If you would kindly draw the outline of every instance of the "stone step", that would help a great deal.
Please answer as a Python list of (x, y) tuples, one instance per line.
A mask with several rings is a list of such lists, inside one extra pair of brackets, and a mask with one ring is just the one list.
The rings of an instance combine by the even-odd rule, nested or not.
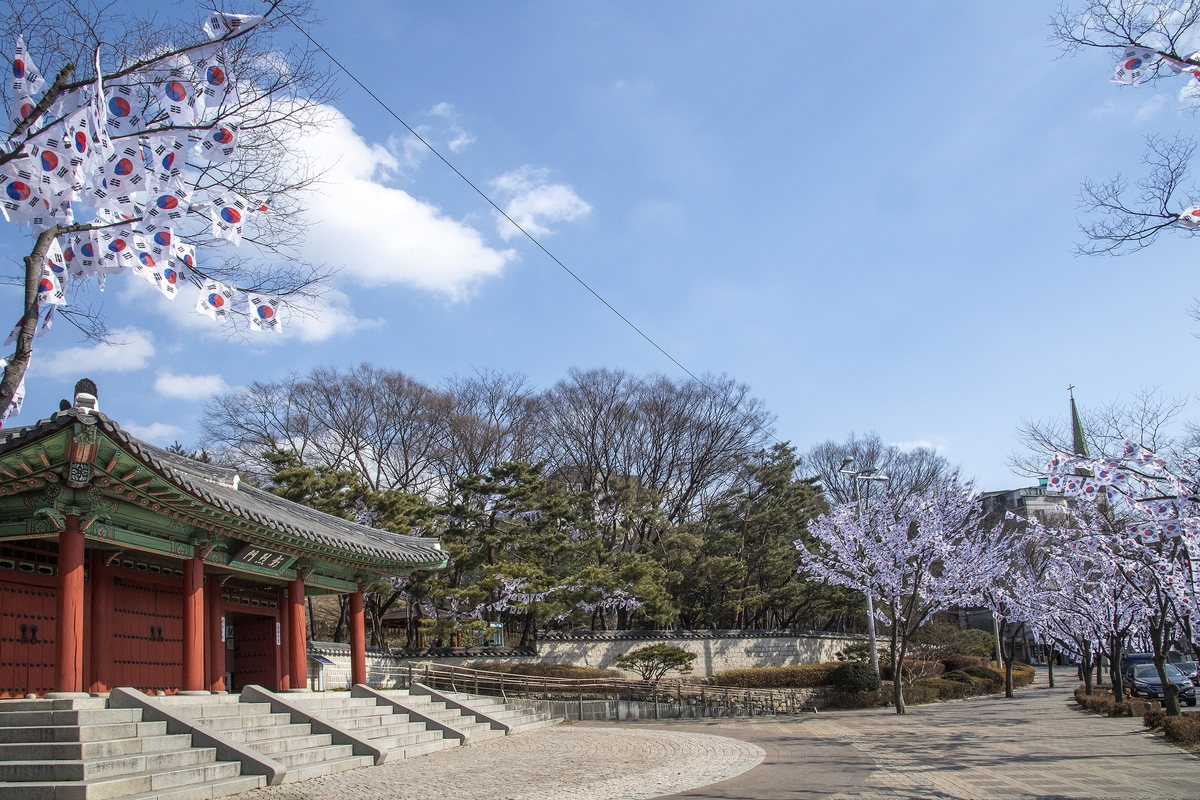
[[(240, 777), (240, 764), (235, 762), (214, 762), (167, 771), (135, 773), (73, 782), (18, 782), (0, 783), (0, 800), (109, 800), (113, 798), (125, 798), (132, 795), (152, 798), (165, 791)], [(258, 780), (262, 786), (261, 776), (247, 776)]]
[(237, 694), (217, 693), (208, 695), (185, 695), (179, 694), (156, 698), (161, 705), (168, 706), (213, 705), (238, 705), (240, 699)]
[(398, 754), (404, 758), (412, 758), (460, 746), (460, 739), (437, 739), (393, 749), (389, 751), (389, 758), (395, 760)]
[(266, 785), (266, 777), (254, 775), (240, 776), (222, 779), (202, 784), (184, 786), (123, 797), (121, 800), (212, 800), (261, 788)]
[(166, 722), (140, 722), (112, 725), (8, 727), (0, 727), (0, 743), (60, 742), (101, 741), (141, 736), (158, 736), (166, 734)]
[(210, 729), (220, 731), (231, 731), (239, 729), (260, 728), (276, 725), (287, 725), (291, 723), (291, 716), (287, 713), (263, 713), (234, 716), (226, 716), (204, 717), (195, 719), (197, 724)]
[(355, 698), (346, 693), (339, 695), (322, 697), (318, 696), (313, 697), (296, 695), (288, 695), (289, 702), (296, 707), (306, 710), (351, 708), (356, 707), (371, 707), (376, 705), (373, 698)]
[(141, 709), (86, 708), (82, 709), (34, 711), (17, 711), (0, 714), (0, 727), (67, 726), (105, 725), (141, 722)]
[(332, 744), (332, 738), (330, 734), (310, 734), (312, 735), (259, 740), (253, 743), (252, 749), (262, 754), (275, 758), (275, 754), (321, 746), (326, 746)]
[(82, 760), (115, 757), (144, 753), (172, 751), (191, 748), (191, 737), (187, 734), (120, 738), (108, 740), (84, 742), (33, 742), (0, 744), (0, 762), (27, 760)]
[(311, 725), (307, 723), (288, 723), (256, 728), (235, 729), (221, 731), (221, 736), (236, 742), (241, 742), (253, 747), (256, 742), (261, 741), (311, 735)]
[(400, 733), (425, 729), (425, 724), (421, 722), (414, 722), (408, 721), (407, 717), (383, 717), (374, 719), (375, 721), (371, 724), (352, 725), (348, 724), (341, 724), (340, 727), (357, 735), (365, 731), (380, 729), (386, 729), (390, 732)]
[(401, 749), (434, 741), (443, 740), (442, 731), (434, 731), (425, 731), (396, 735), (388, 735), (377, 737), (372, 737), (367, 741), (382, 750), (390, 750)]
[(352, 745), (325, 745), (273, 754), (272, 758), (289, 768), (325, 761), (332, 761), (346, 758), (354, 755)]
[(45, 711), (79, 709), (102, 709), (107, 707), (105, 697), (90, 697), (88, 698), (60, 699), (39, 698), (35, 699), (8, 699), (0, 700), (0, 713), (18, 711)]
[(285, 774), (283, 782), (284, 784), (297, 782), (325, 775), (329, 775), (348, 770), (371, 766), (375, 763), (372, 756), (351, 756), (345, 758), (302, 765), (288, 770)]
[(171, 771), (215, 762), (215, 748), (189, 748), (174, 751), (85, 760), (44, 760), (6, 761), (0, 762), (0, 782), (39, 781), (43, 782), (66, 781), (89, 781), (107, 777), (137, 773), (153, 773)]
[(217, 718), (227, 718), (243, 716), (259, 716), (271, 713), (270, 704), (264, 703), (230, 703), (208, 704), (193, 703), (189, 704), (179, 704), (169, 708), (180, 715), (199, 720)]

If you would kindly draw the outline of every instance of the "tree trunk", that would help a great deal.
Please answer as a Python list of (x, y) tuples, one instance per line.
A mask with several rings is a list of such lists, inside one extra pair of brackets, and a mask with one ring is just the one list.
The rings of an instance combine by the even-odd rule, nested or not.
[(533, 631), (534, 613), (532, 610), (528, 610), (525, 615), (520, 644), (521, 647), (525, 647), (530, 646), (530, 638)]
[(32, 349), (32, 343), (38, 322), (38, 285), (51, 243), (61, 230), (58, 226), (52, 226), (37, 236), (32, 253), (24, 258), (24, 306), (14, 354), (9, 358), (0, 381), (0, 416), (8, 409), (29, 365)]
[(1055, 688), (1054, 673), (1054, 660), (1055, 656), (1053, 643), (1048, 646), (1049, 651), (1049, 655), (1047, 659), (1048, 675), (1048, 684), (1050, 689)]
[(903, 696), (902, 679), (902, 670), (906, 640), (902, 645), (898, 641), (898, 630), (899, 626), (895, 616), (893, 616), (891, 657), (893, 672), (893, 700), (897, 714), (906, 714), (906, 709)]
[(1179, 687), (1168, 678), (1165, 670), (1167, 645), (1164, 626), (1158, 626), (1150, 625), (1152, 643), (1154, 648), (1154, 664), (1158, 673), (1163, 691), (1163, 706), (1168, 716), (1179, 716), (1181, 712), (1179, 701)]
[(1121, 705), (1125, 702), (1124, 693), (1123, 677), (1120, 671), (1120, 663), (1123, 653), (1123, 644), (1120, 637), (1113, 637), (1111, 641), (1111, 649), (1109, 670), (1115, 704)]
[(333, 636), (333, 641), (340, 643), (345, 634), (348, 606), (349, 595), (342, 594), (338, 596), (339, 606), (339, 614), (338, 619)]
[(1002, 649), (1004, 660), (1005, 697), (1012, 700), (1015, 696), (1013, 684), (1013, 662), (1015, 658), (1015, 636), (1010, 638), (1009, 643), (1009, 648)]
[(1082, 649), (1081, 663), (1085, 690), (1085, 694), (1090, 697), (1093, 693), (1093, 681), (1090, 644)]

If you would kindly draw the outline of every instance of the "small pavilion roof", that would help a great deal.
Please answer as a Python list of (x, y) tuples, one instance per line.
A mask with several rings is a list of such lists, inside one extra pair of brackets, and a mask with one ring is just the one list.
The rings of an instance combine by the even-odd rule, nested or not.
[(231, 514), (286, 535), (378, 559), (405, 564), (415, 568), (434, 568), (444, 563), (446, 556), (435, 539), (390, 533), (332, 516), (277, 496), (241, 482), (236, 470), (201, 462), (168, 451), (137, 439), (104, 414), (71, 408), (29, 426), (0, 431), (0, 457), (57, 433), (77, 423), (98, 426), (104, 435), (157, 475), (200, 502), (213, 505)]

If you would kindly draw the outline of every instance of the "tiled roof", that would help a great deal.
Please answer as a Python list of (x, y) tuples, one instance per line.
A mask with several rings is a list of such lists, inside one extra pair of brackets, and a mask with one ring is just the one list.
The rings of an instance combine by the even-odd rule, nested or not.
[(390, 533), (331, 516), (237, 481), (236, 470), (196, 461), (139, 440), (120, 428), (118, 424), (102, 413), (86, 413), (73, 408), (58, 413), (31, 426), (0, 431), (0, 456), (77, 423), (98, 425), (105, 434), (153, 471), (193, 497), (247, 520), (298, 538), (368, 556), (415, 566), (436, 565), (446, 558), (436, 540)]

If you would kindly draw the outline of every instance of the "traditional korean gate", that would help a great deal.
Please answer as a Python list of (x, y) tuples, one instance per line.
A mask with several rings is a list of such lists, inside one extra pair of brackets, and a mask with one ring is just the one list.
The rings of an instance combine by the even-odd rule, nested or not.
[(22, 697), (29, 693), (44, 694), (54, 689), (54, 656), (56, 600), (56, 582), (54, 578), (5, 571), (0, 574), (0, 698)]
[(239, 614), (227, 614), (228, 625), (232, 628), (233, 651), (231, 668), (233, 688), (236, 692), (248, 685), (254, 684), (275, 690), (277, 681), (276, 660), (278, 652), (276, 633), (276, 620), (274, 616)]
[(114, 579), (113, 599), (114, 613), (113, 665), (113, 686), (132, 686), (142, 690), (178, 690), (182, 683), (182, 589), (178, 581), (172, 583), (136, 580), (130, 577), (119, 576)]

